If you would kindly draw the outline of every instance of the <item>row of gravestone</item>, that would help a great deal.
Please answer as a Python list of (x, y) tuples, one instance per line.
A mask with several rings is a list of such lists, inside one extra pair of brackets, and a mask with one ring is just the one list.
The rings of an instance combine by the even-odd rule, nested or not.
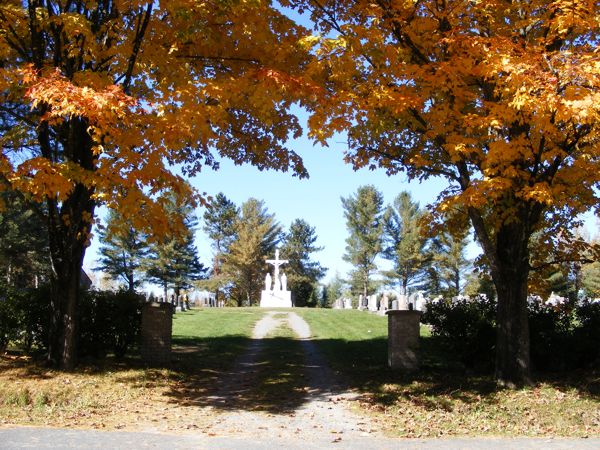
[[(415, 310), (424, 311), (428, 300), (420, 290), (410, 295), (385, 292), (381, 294), (376, 294), (368, 296), (359, 295), (356, 309), (366, 311), (375, 312), (382, 314), (389, 310)], [(352, 299), (348, 298), (338, 298), (333, 305), (333, 309), (354, 309)]]
[(192, 306), (205, 307), (225, 307), (223, 300), (217, 300), (215, 294), (204, 291), (198, 292), (193, 291), (191, 295), (185, 293), (177, 297), (173, 294), (167, 297), (163, 296), (156, 297), (151, 293), (146, 299), (147, 302), (169, 303), (173, 305), (176, 312), (189, 310)]
[(153, 302), (170, 304), (174, 307), (172, 312), (178, 312), (187, 311), (191, 309), (189, 298), (187, 294), (176, 296), (173, 293), (170, 297), (162, 296), (156, 298), (150, 297), (146, 300), (149, 302)]

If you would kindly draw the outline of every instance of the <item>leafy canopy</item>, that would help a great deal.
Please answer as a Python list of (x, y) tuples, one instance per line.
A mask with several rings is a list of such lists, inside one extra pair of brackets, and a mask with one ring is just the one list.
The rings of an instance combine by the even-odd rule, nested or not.
[[(6, 0), (0, 6), (0, 179), (36, 200), (54, 199), (59, 205), (70, 199), (78, 185), (92, 190), (92, 200), (129, 216), (137, 228), (154, 228), (159, 234), (173, 225), (163, 213), (162, 192), (169, 191), (181, 197), (192, 197), (190, 189), (168, 166), (179, 165), (187, 176), (198, 172), (203, 167), (218, 168), (218, 157), (230, 158), (237, 163), (249, 162), (259, 168), (292, 169), (295, 174), (306, 175), (300, 157), (282, 146), (290, 135), (298, 136), (301, 131), (297, 119), (287, 111), (303, 88), (296, 78), (308, 55), (298, 42), (304, 31), (267, 2), (175, 0), (171, 1), (117, 0), (105, 2), (48, 0)], [(80, 155), (80, 147), (91, 147), (91, 154)]]

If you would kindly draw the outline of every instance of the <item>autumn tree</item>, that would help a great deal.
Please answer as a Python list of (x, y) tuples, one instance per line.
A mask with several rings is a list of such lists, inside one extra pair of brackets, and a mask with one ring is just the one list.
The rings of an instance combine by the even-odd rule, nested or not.
[(237, 163), (249, 162), (260, 169), (273, 168), (305, 175), (300, 157), (282, 146), (287, 138), (301, 133), (297, 119), (287, 111), (292, 101), (305, 90), (298, 76), (307, 59), (306, 46), (299, 42), (304, 32), (269, 2), (220, 2), (124, 0), (99, 1), (69, 0), (3, 0), (0, 5), (0, 189), (8, 187), (45, 206), (39, 211), (44, 214), (50, 241), (52, 326), (48, 360), (66, 370), (75, 366), (79, 277), (97, 206), (105, 205), (130, 217), (134, 226), (160, 236), (169, 228), (181, 228), (181, 223), (169, 222), (158, 199), (161, 192), (171, 191), (177, 196), (199, 199), (170, 168), (176, 166), (191, 176), (204, 167), (218, 168), (218, 156), (231, 159)]
[(354, 268), (351, 275), (353, 286), (359, 287), (361, 293), (365, 297), (371, 293), (371, 275), (376, 269), (375, 259), (382, 252), (383, 238), (383, 196), (373, 185), (360, 186), (354, 195), (341, 199), (349, 235), (346, 241), (346, 252), (342, 258), (352, 264)]
[(526, 303), (529, 272), (529, 238), (535, 230), (545, 228), (550, 235), (573, 226), (579, 214), (598, 204), (600, 77), (597, 49), (600, 42), (599, 7), (596, 1), (549, 0), (464, 2), (431, 0), (402, 2), (383, 0), (370, 2), (293, 0), (292, 4), (310, 12), (319, 35), (312, 40), (317, 57), (310, 69), (315, 80), (322, 81), (324, 87), (310, 117), (311, 136), (322, 143), (338, 132), (347, 133), (346, 159), (356, 168), (381, 166), (390, 176), (404, 171), (410, 179), (426, 179), (433, 176), (445, 177), (450, 186), (440, 195), (436, 210), (439, 216), (460, 211), (468, 215), (484, 253), (498, 294), (496, 362), (495, 379), (508, 386), (530, 381), (529, 330)]
[(94, 270), (103, 271), (113, 279), (118, 280), (126, 284), (128, 291), (133, 292), (141, 283), (143, 276), (143, 266), (148, 250), (148, 244), (145, 236), (114, 210), (110, 210), (108, 214), (105, 226), (99, 227), (98, 236), (100, 242), (99, 253), (100, 257)]
[(394, 200), (393, 204), (387, 207), (384, 216), (384, 247), (383, 256), (392, 262), (393, 266), (392, 270), (383, 272), (385, 276), (392, 285), (399, 285), (403, 293), (407, 293), (408, 287), (418, 285), (424, 281), (433, 256), (429, 249), (429, 239), (426, 235), (422, 222), (425, 216), (418, 203), (413, 201), (409, 192), (403, 190)]
[(305, 306), (311, 303), (315, 305), (317, 301), (317, 293), (318, 282), (325, 274), (327, 269), (321, 266), (319, 262), (311, 260), (312, 254), (321, 251), (322, 247), (316, 247), (317, 236), (315, 228), (302, 219), (296, 219), (290, 226), (289, 230), (282, 239), (281, 254), (282, 259), (287, 259), (288, 263), (283, 267), (283, 271), (286, 275), (288, 288), (291, 292), (292, 298), (295, 306)]
[(231, 285), (232, 296), (237, 300), (239, 307), (244, 304), (251, 305), (257, 302), (260, 298), (260, 292), (263, 288), (265, 275), (267, 268), (266, 260), (274, 254), (275, 248), (281, 239), (282, 229), (280, 225), (276, 220), (274, 214), (269, 213), (263, 201), (251, 198), (241, 205), (240, 213), (235, 222), (235, 237), (223, 259), (222, 271)]

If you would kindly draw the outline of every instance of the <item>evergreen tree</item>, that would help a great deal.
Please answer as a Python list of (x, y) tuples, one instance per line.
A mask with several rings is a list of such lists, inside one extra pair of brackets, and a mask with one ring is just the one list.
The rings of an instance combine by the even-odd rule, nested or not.
[(274, 253), (275, 248), (281, 238), (281, 227), (275, 219), (274, 214), (269, 214), (263, 201), (251, 198), (242, 204), (240, 213), (234, 224), (235, 237), (228, 247), (229, 252), (224, 255), (222, 269), (224, 275), (232, 285), (231, 292), (241, 307), (245, 301), (249, 306), (258, 300), (264, 281), (264, 277), (267, 268), (265, 260)]
[(582, 288), (586, 296), (590, 298), (596, 298), (600, 297), (600, 261), (596, 261), (592, 263), (584, 265), (582, 268)]
[(325, 307), (331, 307), (336, 300), (344, 295), (344, 291), (348, 288), (345, 281), (338, 272), (336, 272), (335, 276), (331, 279), (329, 283), (324, 286), (323, 292), (323, 296), (324, 300), (322, 305)]
[(229, 247), (235, 239), (236, 235), (235, 225), (239, 215), (239, 208), (222, 193), (219, 193), (209, 205), (203, 216), (204, 220), (204, 224), (203, 229), (211, 240), (214, 254), (213, 257), (213, 265), (209, 281), (206, 285), (210, 290), (214, 290), (218, 302), (220, 291), (228, 284), (227, 277), (222, 274), (221, 267), (223, 263), (224, 255), (229, 251)]
[(315, 233), (315, 228), (310, 226), (307, 222), (301, 219), (296, 219), (291, 225), (288, 233), (284, 236), (281, 250), (282, 258), (287, 259), (289, 262), (284, 267), (288, 282), (288, 287), (291, 291), (295, 306), (305, 306), (308, 304), (316, 305), (316, 293), (318, 285), (318, 280), (322, 278), (325, 274), (327, 269), (323, 267), (317, 262), (310, 260), (311, 254), (322, 250), (322, 247), (315, 247), (317, 237)]
[(360, 186), (355, 195), (341, 199), (348, 230), (350, 234), (346, 241), (346, 252), (343, 258), (354, 266), (351, 276), (353, 280), (353, 287), (360, 287), (360, 292), (365, 296), (372, 292), (371, 273), (377, 269), (375, 258), (382, 252), (383, 223), (383, 196), (373, 185)]
[(469, 241), (468, 234), (465, 230), (452, 233), (445, 232), (440, 234), (436, 239), (432, 249), (433, 253), (433, 263), (438, 273), (438, 277), (441, 291), (444, 295), (450, 297), (458, 295), (462, 292), (465, 282), (465, 273), (471, 265), (465, 254)]
[(178, 205), (172, 197), (167, 200), (167, 210), (169, 215), (183, 217), (184, 230), (178, 235), (170, 235), (161, 241), (155, 242), (150, 246), (149, 255), (145, 262), (147, 279), (163, 287), (164, 295), (166, 299), (169, 287), (173, 288), (177, 298), (182, 290), (192, 286), (192, 282), (204, 278), (207, 270), (198, 260), (197, 251), (194, 241), (194, 232), (198, 222), (192, 206), (188, 204)]
[(492, 279), (487, 270), (478, 270), (480, 271), (470, 273), (465, 277), (466, 281), (463, 289), (464, 295), (473, 297), (479, 294), (485, 294), (488, 299), (495, 299), (497, 296), (495, 286)]
[(25, 202), (23, 198), (13, 191), (0, 191), (0, 273), (7, 285), (18, 287), (34, 286), (48, 279), (50, 266), (48, 237), (43, 218), (39, 213), (43, 206), (38, 204), (30, 204)]
[(407, 289), (424, 281), (431, 262), (432, 256), (428, 249), (429, 239), (425, 237), (422, 228), (424, 213), (419, 207), (418, 203), (413, 201), (409, 192), (403, 191), (395, 199), (392, 206), (387, 207), (384, 218), (385, 240), (386, 245), (383, 256), (393, 262), (393, 270), (384, 272), (384, 276), (393, 284), (398, 284), (403, 293), (407, 293)]
[(144, 261), (148, 254), (148, 245), (144, 235), (133, 227), (131, 223), (114, 210), (110, 210), (105, 226), (99, 228), (98, 234), (101, 245), (99, 249), (100, 258), (97, 262), (98, 266), (93, 269), (107, 273), (113, 280), (120, 280), (126, 283), (127, 288), (131, 293), (140, 284)]

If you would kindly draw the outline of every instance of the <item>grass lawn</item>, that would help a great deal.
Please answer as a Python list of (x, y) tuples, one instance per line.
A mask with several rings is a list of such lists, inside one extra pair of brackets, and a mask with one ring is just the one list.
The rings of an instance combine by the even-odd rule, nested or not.
[[(600, 435), (600, 374), (592, 371), (541, 377), (533, 388), (513, 391), (497, 389), (490, 376), (471, 373), (454, 360), (443, 347), (422, 328), (421, 354), (422, 370), (412, 375), (403, 375), (387, 368), (387, 318), (357, 311), (304, 309), (293, 309), (310, 324), (314, 340), (339, 376), (351, 387), (364, 393), (359, 406), (373, 415), (374, 421), (394, 435), (406, 437), (464, 436), (585, 436)], [(208, 399), (223, 378), (227, 376), (235, 359), (250, 342), (252, 327), (266, 312), (258, 308), (195, 309), (175, 316), (173, 337), (174, 351), (172, 368), (166, 369), (147, 369), (134, 357), (118, 362), (110, 358), (104, 361), (85, 361), (76, 372), (66, 373), (46, 369), (25, 357), (14, 355), (0, 358), (0, 424), (43, 425), (134, 430), (193, 431), (214, 420), (217, 413)], [(303, 395), (302, 349), (287, 327), (281, 326), (265, 339), (265, 351), (244, 395), (225, 408), (285, 412), (298, 406)]]
[(350, 386), (365, 393), (361, 407), (367, 409), (393, 434), (406, 437), (467, 436), (483, 435), (497, 436), (600, 436), (600, 373), (592, 371), (540, 377), (534, 387), (520, 390), (506, 390), (497, 388), (491, 376), (470, 373), (449, 355), (436, 339), (431, 337), (426, 327), (421, 328), (421, 371), (407, 376), (387, 368), (387, 318), (357, 311), (304, 309), (296, 310), (310, 324), (314, 338), (331, 364), (345, 379)]

